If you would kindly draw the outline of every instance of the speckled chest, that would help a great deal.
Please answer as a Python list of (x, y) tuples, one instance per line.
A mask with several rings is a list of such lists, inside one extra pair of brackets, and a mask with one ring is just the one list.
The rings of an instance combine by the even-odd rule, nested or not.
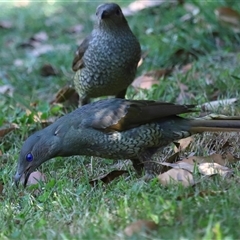
[(130, 32), (125, 34), (120, 33), (113, 35), (109, 33), (103, 33), (99, 34), (96, 31), (93, 35), (93, 39), (90, 41), (89, 46), (83, 57), (85, 68), (84, 70), (86, 71), (96, 80), (102, 77), (106, 80), (103, 81), (111, 81), (111, 79), (132, 78), (132, 75), (135, 75), (137, 64), (139, 60), (140, 54), (139, 44), (137, 40), (134, 35)]

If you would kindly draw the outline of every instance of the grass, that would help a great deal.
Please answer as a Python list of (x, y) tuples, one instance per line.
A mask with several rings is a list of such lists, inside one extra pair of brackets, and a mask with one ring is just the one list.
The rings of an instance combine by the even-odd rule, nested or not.
[[(27, 136), (42, 127), (33, 120), (36, 113), (42, 113), (42, 119), (62, 115), (65, 110), (60, 106), (53, 106), (49, 104), (55, 93), (72, 78), (71, 64), (74, 51), (81, 40), (91, 31), (93, 24), (91, 18), (99, 2), (71, 2), (43, 3), (32, 3), (19, 7), (16, 2), (0, 3), (2, 10), (0, 21), (5, 20), (12, 22), (13, 28), (1, 29), (0, 40), (1, 47), (0, 56), (0, 86), (11, 85), (14, 89), (13, 95), (0, 94), (0, 125), (9, 122), (18, 124), (19, 128), (2, 138), (0, 144), (2, 154), (0, 164), (0, 181), (5, 185), (0, 198), (0, 239), (126, 239), (122, 231), (128, 224), (139, 219), (149, 219), (159, 224), (159, 229), (147, 236), (142, 232), (130, 239), (239, 239), (238, 223), (240, 219), (239, 201), (240, 195), (238, 178), (240, 174), (238, 163), (234, 168), (235, 177), (231, 179), (212, 178), (192, 188), (186, 188), (176, 185), (162, 188), (156, 180), (146, 183), (140, 182), (132, 170), (130, 178), (121, 177), (107, 186), (103, 185), (92, 188), (88, 182), (92, 178), (116, 168), (110, 160), (82, 157), (57, 158), (42, 165), (39, 170), (47, 175), (47, 182), (25, 188), (16, 189), (12, 183), (20, 148)], [(175, 102), (200, 104), (215, 99), (238, 98), (240, 91), (240, 74), (239, 61), (240, 37), (228, 27), (223, 28), (212, 13), (217, 7), (229, 5), (234, 9), (240, 11), (238, 2), (219, 1), (189, 1), (200, 9), (200, 13), (189, 21), (182, 23), (178, 19), (187, 13), (183, 6), (166, 3), (159, 7), (144, 10), (127, 19), (141, 43), (143, 52), (148, 53), (138, 71), (138, 76), (151, 70), (169, 67), (178, 64), (172, 75), (160, 80), (162, 84), (137, 93), (130, 87), (128, 91), (128, 98), (161, 100)], [(223, 134), (206, 134), (196, 137), (192, 148), (181, 154), (186, 156), (193, 151), (198, 155), (208, 155), (213, 151), (212, 142), (216, 145), (215, 150), (220, 151), (223, 139), (230, 139), (235, 154), (239, 154), (239, 135)], [(53, 49), (39, 56), (33, 55), (33, 49), (18, 46), (40, 31), (45, 31), (49, 38), (42, 45), (49, 44)], [(58, 69), (59, 76), (42, 77), (39, 71), (44, 63), (49, 63)], [(83, 31), (76, 34), (67, 33), (68, 28), (81, 23), (84, 27)], [(180, 49), (187, 51), (198, 50), (197, 57), (193, 58), (188, 54), (179, 56), (174, 53)], [(209, 190), (226, 190), (218, 194), (201, 197), (200, 191)], [(170, 145), (157, 158), (164, 159), (174, 151)], [(190, 62), (193, 67), (186, 73), (181, 73), (181, 67)], [(183, 97), (179, 98), (181, 84), (188, 87)], [(239, 111), (237, 105), (233, 111), (220, 109), (223, 113), (234, 114)], [(168, 24), (175, 24), (168, 32), (164, 30)], [(119, 2), (121, 6), (127, 6), (128, 2)], [(186, 196), (193, 193), (192, 197)]]

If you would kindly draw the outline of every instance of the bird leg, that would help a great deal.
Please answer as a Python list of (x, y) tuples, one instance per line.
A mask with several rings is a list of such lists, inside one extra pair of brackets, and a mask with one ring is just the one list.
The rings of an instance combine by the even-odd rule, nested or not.
[(151, 160), (151, 159), (153, 155), (157, 150), (159, 148), (153, 148), (147, 150), (140, 155), (138, 159), (132, 159), (133, 166), (139, 176), (140, 175), (143, 173), (143, 169), (144, 170), (144, 174), (143, 179), (146, 181), (150, 180), (156, 176), (158, 167), (157, 168), (156, 163), (152, 163)]
[(133, 166), (137, 174), (138, 175), (142, 175), (144, 167), (144, 164), (138, 159), (131, 159)]

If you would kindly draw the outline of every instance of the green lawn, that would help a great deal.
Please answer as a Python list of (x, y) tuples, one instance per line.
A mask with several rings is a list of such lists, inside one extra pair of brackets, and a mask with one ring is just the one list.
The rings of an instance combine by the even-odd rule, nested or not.
[[(39, 115), (42, 122), (63, 115), (67, 111), (61, 104), (55, 105), (50, 104), (58, 90), (71, 81), (73, 74), (71, 67), (74, 52), (81, 41), (92, 29), (95, 10), (100, 3), (96, 1), (82, 2), (48, 2), (34, 3), (11, 1), (7, 3), (0, 3), (1, 12), (0, 17), (0, 126), (4, 126), (8, 123), (16, 123), (19, 128), (0, 138), (0, 186), (3, 190), (0, 194), (0, 239), (128, 239), (123, 233), (126, 226), (140, 219), (151, 220), (159, 224), (158, 229), (147, 235), (142, 231), (129, 239), (239, 239), (240, 212), (239, 163), (232, 166), (234, 177), (229, 179), (223, 179), (219, 177), (210, 178), (193, 187), (184, 188), (177, 185), (162, 187), (156, 179), (148, 183), (140, 181), (129, 164), (121, 165), (110, 160), (84, 157), (56, 158), (44, 164), (38, 169), (47, 176), (47, 181), (36, 186), (16, 189), (13, 182), (19, 152), (23, 142), (31, 133), (41, 128), (41, 124), (35, 120), (34, 116)], [(228, 6), (240, 12), (240, 3), (220, 0), (208, 1), (186, 1), (185, 5), (167, 2), (159, 6), (142, 10), (127, 18), (132, 29), (140, 41), (144, 57), (143, 63), (139, 68), (137, 74), (139, 76), (149, 71), (169, 68), (174, 66), (174, 71), (170, 75), (160, 79), (160, 85), (155, 85), (150, 89), (137, 92), (130, 86), (126, 97), (137, 99), (150, 99), (191, 104), (199, 104), (218, 99), (238, 98), (240, 93), (240, 34), (234, 32), (229, 25), (224, 26), (216, 18), (214, 10), (222, 6)], [(206, 156), (214, 152), (221, 153), (223, 144), (228, 140), (231, 144), (229, 150), (239, 156), (239, 134), (206, 134), (194, 137), (195, 141), (185, 152), (181, 153), (181, 158), (194, 152), (196, 156)], [(106, 185), (91, 186), (88, 180), (121, 167), (129, 169), (130, 175), (121, 177)], [(57, 76), (41, 77), (41, 67), (45, 64), (51, 64), (58, 72)], [(190, 14), (186, 9), (186, 3), (194, 5), (199, 10), (198, 14), (183, 22), (180, 17)], [(228, 108), (216, 109), (216, 112), (227, 114), (239, 114), (239, 104)], [(157, 159), (163, 160), (173, 154), (173, 144), (158, 154)], [(40, 31), (42, 40), (38, 43), (28, 40)], [(3, 91), (3, 86), (13, 87), (12, 95)], [(217, 193), (201, 197), (201, 192), (211, 190)], [(131, 1), (115, 1), (126, 8)], [(189, 71), (182, 71), (187, 64), (192, 64)], [(74, 34), (72, 27), (84, 28)], [(6, 21), (12, 25), (6, 28)]]

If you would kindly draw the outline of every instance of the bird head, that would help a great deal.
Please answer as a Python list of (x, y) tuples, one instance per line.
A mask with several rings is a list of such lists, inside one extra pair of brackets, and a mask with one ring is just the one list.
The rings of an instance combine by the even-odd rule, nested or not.
[(20, 180), (23, 175), (25, 177), (24, 182), (24, 186), (26, 186), (29, 177), (32, 172), (44, 162), (50, 159), (51, 158), (56, 156), (60, 149), (59, 138), (53, 134), (52, 133), (49, 137), (50, 132), (45, 130), (49, 128), (45, 129), (35, 133), (28, 138), (23, 145), (20, 154), (18, 161), (17, 171), (14, 178), (16, 186), (17, 185), (18, 186)]
[(123, 22), (126, 23), (126, 20), (119, 5), (118, 5), (114, 3), (108, 3), (100, 5), (97, 8), (96, 13), (100, 25), (103, 24), (108, 24), (118, 25)]

